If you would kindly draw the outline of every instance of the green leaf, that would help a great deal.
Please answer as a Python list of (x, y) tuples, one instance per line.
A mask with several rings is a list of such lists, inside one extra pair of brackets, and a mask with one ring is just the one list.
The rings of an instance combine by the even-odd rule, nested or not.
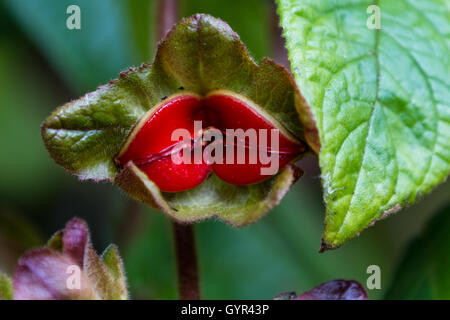
[(12, 300), (13, 298), (13, 287), (11, 279), (7, 276), (1, 272), (0, 273), (0, 300)]
[(94, 289), (98, 299), (105, 300), (126, 300), (128, 296), (126, 285), (117, 281), (114, 277), (114, 275), (94, 250), (90, 242), (86, 247), (84, 265), (84, 272), (89, 275), (89, 279)]
[(242, 95), (251, 100), (281, 123), (284, 127), (299, 139), (303, 139), (303, 129), (297, 116), (295, 105), (301, 104), (300, 96), (294, 81), (287, 70), (268, 59), (263, 59), (259, 64), (255, 63), (238, 37), (225, 22), (207, 15), (196, 15), (182, 21), (172, 29), (168, 35), (160, 44), (153, 65), (146, 64), (120, 73), (120, 77), (77, 100), (60, 107), (42, 125), (42, 135), (49, 152), (57, 163), (83, 179), (112, 180), (133, 197), (150, 204), (178, 220), (191, 221), (203, 219), (214, 215), (235, 225), (243, 225), (256, 220), (278, 203), (292, 184), (300, 175), (300, 171), (292, 166), (286, 168), (276, 176), (261, 183), (243, 187), (226, 184), (214, 176), (198, 187), (182, 193), (161, 193), (154, 183), (147, 179), (134, 165), (130, 165), (120, 172), (113, 161), (123, 145), (134, 125), (145, 112), (154, 107), (164, 98), (183, 90), (203, 95), (215, 89), (227, 89)]
[(108, 268), (112, 275), (115, 279), (124, 278), (124, 273), (122, 260), (119, 254), (117, 246), (113, 245), (110, 245), (104, 252), (101, 257), (106, 267)]
[[(56, 110), (42, 125), (42, 136), (48, 150), (56, 162), (71, 172), (76, 174), (82, 179), (90, 179), (101, 180), (113, 178), (118, 172), (113, 160), (114, 156), (119, 152), (121, 145), (139, 116), (144, 112), (141, 99), (145, 99), (137, 92), (139, 88), (130, 87), (132, 79), (128, 76), (127, 80), (120, 79), (114, 87), (110, 84), (99, 88), (96, 92), (90, 93), (80, 99), (65, 105)], [(132, 77), (139, 79), (142, 73), (136, 72)]]
[(435, 216), (422, 236), (414, 241), (409, 247), (403, 260), (398, 269), (392, 285), (386, 296), (387, 299), (442, 299), (446, 300), (450, 299), (450, 258), (449, 254), (450, 248), (450, 205), (443, 209)]
[(116, 245), (110, 245), (104, 252), (102, 255), (102, 259), (104, 264), (108, 269), (113, 279), (114, 285), (114, 290), (117, 292), (116, 297), (120, 297), (120, 299), (126, 300), (128, 297), (127, 283), (122, 259), (120, 256), (118, 249)]
[[(416, 201), (446, 179), (450, 170), (450, 61), (449, 51), (450, 13), (448, 4), (445, 0), (428, 1), (388, 0), (375, 2), (381, 10), (381, 29), (369, 29), (365, 23), (370, 17), (366, 10), (374, 1), (362, 0), (350, 1), (278, 0), (280, 14), (289, 53), (289, 57), (296, 80), (311, 112), (310, 118), (306, 110), (300, 110), (306, 129), (306, 138), (319, 154), (325, 203), (327, 207), (323, 249), (338, 247), (376, 221)], [(317, 128), (320, 142), (314, 132), (314, 123)]]

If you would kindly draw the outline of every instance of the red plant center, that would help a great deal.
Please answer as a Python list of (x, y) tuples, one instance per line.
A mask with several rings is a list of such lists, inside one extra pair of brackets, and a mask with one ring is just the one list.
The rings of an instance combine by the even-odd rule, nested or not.
[(236, 185), (246, 185), (260, 182), (274, 175), (305, 150), (305, 146), (285, 130), (280, 129), (281, 125), (259, 107), (250, 101), (235, 94), (224, 91), (217, 91), (203, 98), (194, 94), (180, 94), (167, 99), (146, 113), (136, 125), (116, 159), (119, 166), (124, 167), (130, 160), (141, 170), (164, 192), (175, 192), (189, 190), (199, 185), (213, 172), (225, 182)]

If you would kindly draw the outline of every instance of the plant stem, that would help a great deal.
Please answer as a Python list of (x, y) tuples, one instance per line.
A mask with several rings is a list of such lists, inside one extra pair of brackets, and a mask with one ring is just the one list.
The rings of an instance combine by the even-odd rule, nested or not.
[(272, 55), (275, 61), (281, 64), (290, 70), (290, 64), (288, 59), (288, 55), (287, 51), (285, 47), (285, 40), (282, 35), (282, 29), (280, 25), (279, 17), (276, 10), (277, 9), (275, 1), (269, 4), (270, 8), (270, 21), (271, 29)]
[(179, 298), (183, 300), (196, 300), (200, 299), (199, 280), (196, 248), (195, 244), (194, 225), (182, 224), (176, 222), (172, 222), (174, 237), (176, 258), (178, 278)]
[(157, 14), (158, 12), (157, 21), (157, 28), (156, 32), (159, 39), (162, 39), (173, 24), (175, 24), (178, 19), (178, 0), (159, 0), (157, 4)]

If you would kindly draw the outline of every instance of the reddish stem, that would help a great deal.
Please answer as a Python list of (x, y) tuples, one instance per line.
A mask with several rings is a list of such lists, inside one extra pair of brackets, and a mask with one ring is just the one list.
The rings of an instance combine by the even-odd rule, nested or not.
[(157, 20), (157, 34), (160, 40), (164, 37), (169, 29), (175, 24), (178, 19), (178, 0), (159, 0), (157, 6), (157, 11), (158, 15)]
[(282, 34), (282, 29), (280, 25), (280, 21), (277, 12), (277, 8), (275, 3), (270, 3), (270, 9), (271, 31), (272, 49), (272, 54), (275, 61), (281, 64), (290, 70), (290, 64), (288, 58), (288, 54), (285, 45), (285, 40)]
[(179, 298), (183, 300), (196, 300), (200, 299), (199, 281), (197, 259), (194, 231), (193, 225), (181, 224), (173, 221), (172, 225), (173, 227), (177, 267), (179, 292)]

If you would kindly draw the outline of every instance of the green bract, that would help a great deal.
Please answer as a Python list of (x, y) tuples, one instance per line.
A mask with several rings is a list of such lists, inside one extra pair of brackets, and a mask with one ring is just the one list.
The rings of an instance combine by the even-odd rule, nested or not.
[(143, 114), (165, 98), (183, 90), (202, 95), (216, 89), (226, 89), (243, 95), (257, 104), (277, 120), (298, 139), (303, 139), (303, 131), (295, 108), (301, 108), (302, 101), (295, 83), (287, 70), (268, 59), (264, 59), (257, 65), (252, 59), (239, 38), (226, 23), (207, 15), (195, 15), (182, 21), (174, 27), (160, 44), (153, 65), (145, 64), (121, 73), (120, 77), (77, 100), (60, 107), (42, 125), (42, 136), (50, 153), (57, 163), (83, 179), (104, 180), (114, 181), (133, 197), (155, 206), (176, 219), (184, 221), (193, 221), (216, 216), (234, 225), (243, 225), (256, 220), (278, 203), (301, 173), (299, 169), (290, 164), (273, 177), (258, 184), (243, 186), (236, 186), (225, 183), (213, 175), (196, 188), (179, 193), (164, 193), (131, 164), (120, 172), (114, 160), (134, 126)]
[[(450, 49), (450, 14), (448, 2), (444, 0), (425, 1), (401, 0), (370, 1), (365, 0), (278, 0), (280, 14), (294, 75), (312, 114), (301, 112), (306, 128), (306, 137), (311, 146), (319, 153), (325, 202), (327, 207), (323, 249), (337, 247), (376, 221), (412, 203), (446, 179), (450, 170)], [(370, 29), (366, 26), (372, 23), (375, 12), (367, 9), (374, 4), (380, 8), (381, 29)], [(316, 126), (319, 137), (313, 133)]]
[(12, 300), (13, 298), (13, 289), (12, 280), (7, 276), (1, 272), (0, 273), (0, 300)]

